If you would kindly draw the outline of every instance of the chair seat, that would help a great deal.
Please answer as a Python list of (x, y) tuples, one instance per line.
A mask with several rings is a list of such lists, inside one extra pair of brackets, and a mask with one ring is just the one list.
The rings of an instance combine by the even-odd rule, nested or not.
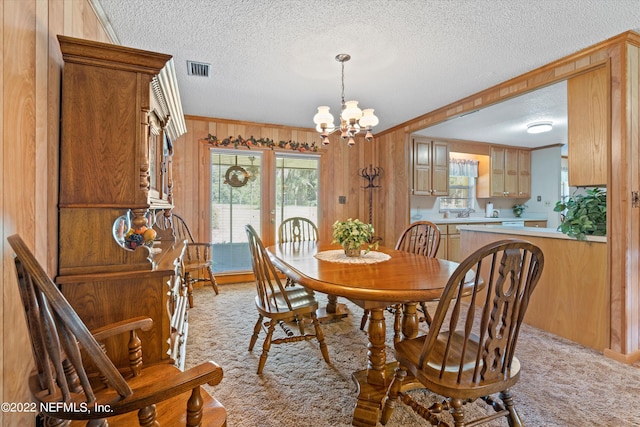
[[(478, 338), (474, 336), (466, 342), (466, 348), (464, 364), (459, 386), (455, 386), (459, 368), (458, 363), (445, 365), (445, 371), (441, 379), (440, 374), (444, 350), (449, 336), (448, 331), (439, 334), (438, 338), (433, 350), (425, 361), (422, 370), (418, 369), (420, 355), (427, 335), (425, 335), (397, 343), (395, 347), (396, 353), (396, 359), (400, 365), (406, 367), (408, 372), (421, 382), (427, 388), (439, 394), (456, 398), (477, 398), (499, 392), (505, 388), (505, 380), (509, 388), (518, 381), (520, 373), (520, 364), (517, 358), (513, 357), (511, 368), (508, 372), (506, 380), (500, 375), (493, 381), (487, 381), (470, 392), (468, 387), (473, 381), (474, 370), (476, 361), (475, 357), (478, 347)], [(452, 337), (450, 355), (450, 360), (459, 360), (464, 339), (462, 333), (455, 332)], [(477, 369), (482, 369), (482, 362), (480, 362)]]
[(184, 267), (185, 271), (192, 271), (200, 269), (205, 268), (211, 267), (211, 262), (209, 261), (196, 260), (190, 261), (186, 261), (185, 259), (184, 263)]
[(258, 309), (263, 315), (271, 317), (278, 317), (278, 313), (291, 318), (295, 317), (294, 310), (298, 314), (306, 314), (318, 310), (318, 304), (312, 292), (303, 287), (297, 285), (290, 287), (284, 289), (291, 305), (291, 310), (287, 313), (279, 311), (276, 307), (287, 307), (283, 293), (276, 291), (270, 297), (272, 302), (271, 307), (264, 306), (259, 297), (256, 297), (256, 305)]

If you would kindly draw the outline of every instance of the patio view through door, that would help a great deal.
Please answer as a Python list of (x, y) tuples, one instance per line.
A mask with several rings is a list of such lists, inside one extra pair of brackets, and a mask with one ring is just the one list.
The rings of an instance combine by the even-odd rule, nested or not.
[(249, 223), (255, 228), (266, 246), (275, 243), (278, 225), (286, 218), (297, 216), (306, 217), (318, 225), (318, 182), (319, 156), (283, 153), (270, 150), (238, 150), (212, 149), (210, 159), (211, 192), (211, 240), (214, 244), (213, 257), (213, 273), (247, 272), (251, 270), (251, 262), (247, 238), (244, 226)]

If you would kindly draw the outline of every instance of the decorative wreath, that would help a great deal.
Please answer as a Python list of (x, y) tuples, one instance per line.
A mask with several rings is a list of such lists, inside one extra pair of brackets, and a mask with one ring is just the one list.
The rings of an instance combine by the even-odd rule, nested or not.
[(236, 188), (245, 186), (248, 182), (251, 175), (250, 173), (240, 166), (235, 165), (228, 168), (225, 174), (225, 179), (224, 183)]

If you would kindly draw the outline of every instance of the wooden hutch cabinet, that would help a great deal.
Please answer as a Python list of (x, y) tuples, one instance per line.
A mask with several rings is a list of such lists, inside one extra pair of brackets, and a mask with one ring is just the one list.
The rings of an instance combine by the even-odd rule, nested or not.
[[(167, 105), (179, 104), (179, 99), (166, 99), (162, 81), (173, 67), (171, 56), (109, 44), (58, 36), (64, 62), (62, 89), (62, 116), (60, 149), (59, 236), (59, 253), (57, 282), (63, 293), (90, 329), (135, 316), (149, 316), (154, 322), (152, 329), (140, 334), (144, 344), (144, 363), (173, 359), (182, 367), (187, 327), (187, 315), (180, 275), (180, 266), (184, 243), (168, 238), (156, 241), (152, 247), (141, 246), (133, 250), (124, 247), (114, 236), (116, 220), (123, 217), (129, 218), (132, 226), (149, 225), (148, 220), (156, 209), (172, 209), (171, 155), (173, 151), (171, 140), (181, 136), (182, 111), (170, 111)], [(117, 360), (118, 366), (127, 364), (127, 343), (125, 338), (106, 342), (108, 349), (118, 348), (122, 358)]]

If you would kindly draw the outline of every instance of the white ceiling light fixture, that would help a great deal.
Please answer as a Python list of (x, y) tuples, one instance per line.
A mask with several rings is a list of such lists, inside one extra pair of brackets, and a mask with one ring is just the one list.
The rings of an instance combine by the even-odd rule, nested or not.
[(333, 116), (329, 111), (329, 106), (319, 106), (317, 112), (313, 118), (317, 130), (321, 136), (323, 145), (329, 145), (329, 140), (328, 136), (336, 130), (341, 130), (341, 139), (348, 139), (348, 145), (351, 146), (355, 145), (354, 137), (361, 131), (365, 131), (365, 140), (370, 141), (374, 138), (371, 129), (379, 123), (379, 119), (374, 114), (374, 109), (367, 109), (361, 110), (358, 106), (358, 101), (349, 101), (345, 102), (344, 93), (344, 63), (351, 59), (350, 54), (338, 54), (335, 58), (341, 65), (342, 69), (341, 104), (340, 127), (336, 129)]
[(542, 133), (551, 131), (552, 129), (552, 122), (546, 121), (544, 122), (537, 122), (531, 123), (527, 125), (527, 133), (534, 134)]

